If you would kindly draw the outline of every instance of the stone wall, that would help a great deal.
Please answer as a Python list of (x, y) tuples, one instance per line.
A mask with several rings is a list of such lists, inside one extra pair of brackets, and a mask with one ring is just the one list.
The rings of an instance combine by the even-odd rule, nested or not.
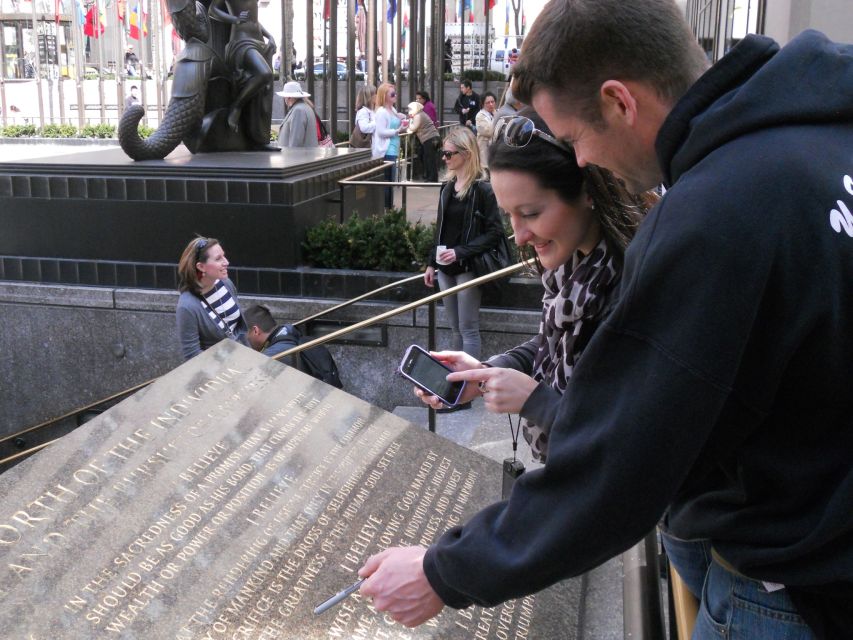
[[(4, 382), (0, 386), (1, 438), (146, 381), (169, 371), (182, 362), (176, 336), (174, 312), (178, 294), (172, 291), (0, 282), (0, 364)], [(387, 339), (385, 346), (333, 343), (328, 345), (339, 366), (345, 390), (384, 409), (391, 410), (397, 405), (417, 405), (411, 387), (394, 374), (405, 347), (412, 343), (427, 345), (428, 311), (426, 306), (385, 320)], [(499, 352), (524, 341), (538, 330), (538, 312), (486, 308), (481, 311), (484, 356)], [(293, 322), (334, 305), (337, 301), (300, 298), (277, 298), (243, 295), (240, 299), (242, 307), (258, 302), (269, 306), (278, 320)], [(348, 325), (394, 308), (387, 303), (361, 303), (330, 314), (329, 318)], [(449, 334), (441, 305), (437, 310), (437, 347), (448, 347)], [(42, 439), (28, 436), (27, 447)]]

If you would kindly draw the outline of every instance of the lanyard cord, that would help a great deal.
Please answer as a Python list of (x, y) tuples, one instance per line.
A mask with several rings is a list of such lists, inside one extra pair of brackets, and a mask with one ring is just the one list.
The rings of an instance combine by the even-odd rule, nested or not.
[(513, 425), (512, 415), (508, 413), (507, 416), (509, 421), (510, 429), (512, 440), (513, 462), (515, 462), (517, 458), (516, 458), (518, 442), (518, 438), (520, 430), (521, 415), (519, 415), (515, 425)]

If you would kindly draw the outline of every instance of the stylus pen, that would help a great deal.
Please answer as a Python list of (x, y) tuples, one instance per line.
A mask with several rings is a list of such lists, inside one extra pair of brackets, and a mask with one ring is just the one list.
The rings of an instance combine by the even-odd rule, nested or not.
[(363, 578), (357, 581), (320, 604), (314, 609), (314, 614), (319, 615), (340, 602), (360, 588), (365, 579)]

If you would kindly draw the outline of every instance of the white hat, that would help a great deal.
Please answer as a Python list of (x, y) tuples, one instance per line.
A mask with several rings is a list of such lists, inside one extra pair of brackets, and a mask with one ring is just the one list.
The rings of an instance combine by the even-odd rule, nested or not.
[(287, 98), (300, 98), (308, 97), (312, 94), (302, 91), (301, 86), (298, 81), (291, 81), (284, 84), (282, 91), (276, 92), (276, 95)]

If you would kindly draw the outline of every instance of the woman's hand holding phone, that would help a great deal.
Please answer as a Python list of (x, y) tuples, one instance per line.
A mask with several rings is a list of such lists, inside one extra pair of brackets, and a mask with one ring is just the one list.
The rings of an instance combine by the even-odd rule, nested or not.
[[(464, 352), (458, 351), (439, 351), (429, 353), (452, 371), (463, 371), (474, 369), (487, 368), (482, 363), (475, 358)], [(444, 405), (437, 396), (428, 393), (415, 386), (414, 392), (424, 403), (430, 406), (434, 409), (441, 409)], [(462, 403), (468, 402), (480, 394), (476, 385), (467, 385), (461, 396), (459, 402)]]

